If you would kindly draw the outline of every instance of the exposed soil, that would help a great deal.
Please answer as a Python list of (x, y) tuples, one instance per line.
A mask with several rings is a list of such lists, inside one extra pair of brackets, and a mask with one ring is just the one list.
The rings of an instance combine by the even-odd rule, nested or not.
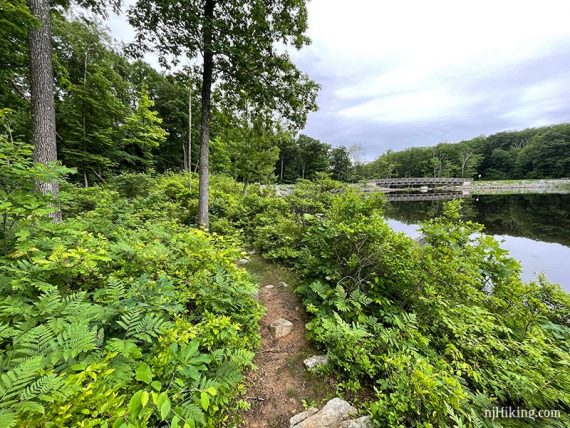
[[(303, 360), (317, 352), (308, 342), (305, 337), (306, 333), (305, 326), (307, 317), (298, 298), (293, 292), (298, 283), (292, 273), (279, 266), (271, 265), (256, 257), (247, 265), (249, 271), (258, 277), (260, 286), (259, 299), (266, 309), (266, 314), (261, 323), (261, 347), (254, 360), (257, 369), (249, 374), (247, 381), (248, 391), (245, 399), (252, 407), (243, 414), (242, 428), (281, 428), (290, 426), (288, 422), (291, 416), (304, 410), (304, 404), (321, 406), (326, 400), (335, 396), (335, 382), (329, 378), (308, 373), (303, 366)], [(269, 329), (269, 324), (278, 318), (284, 318), (294, 323), (293, 331), (288, 335), (279, 339), (274, 338)], [(265, 287), (273, 284), (273, 288)], [(284, 287), (283, 282), (289, 286)]]

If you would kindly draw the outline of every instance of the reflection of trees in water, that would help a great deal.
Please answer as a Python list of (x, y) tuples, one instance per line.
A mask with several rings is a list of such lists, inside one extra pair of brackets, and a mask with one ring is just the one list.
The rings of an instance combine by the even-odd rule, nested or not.
[[(485, 195), (465, 200), (463, 207), (463, 217), (467, 220), (471, 220), (484, 224), (487, 233), (491, 234), (517, 236), (548, 242), (554, 242), (570, 246), (570, 195), (544, 194), (535, 194), (531, 195)], [(410, 224), (415, 224), (441, 214), (445, 201), (423, 201), (421, 202), (412, 202), (390, 203), (386, 210), (386, 216)]]

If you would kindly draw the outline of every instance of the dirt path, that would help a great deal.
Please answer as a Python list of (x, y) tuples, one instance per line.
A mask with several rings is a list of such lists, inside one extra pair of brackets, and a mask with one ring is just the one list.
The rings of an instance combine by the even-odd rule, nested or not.
[[(247, 428), (281, 428), (290, 426), (288, 422), (291, 416), (304, 410), (303, 399), (307, 404), (320, 405), (335, 394), (334, 380), (310, 374), (303, 368), (303, 360), (317, 352), (305, 339), (306, 315), (298, 298), (294, 295), (292, 290), (297, 284), (296, 278), (284, 268), (278, 266), (270, 265), (258, 258), (254, 258), (248, 265), (248, 270), (258, 277), (260, 285), (259, 299), (266, 309), (266, 314), (261, 323), (261, 347), (254, 360), (257, 370), (250, 373), (247, 382), (248, 390), (246, 399), (251, 405), (251, 409), (244, 413), (242, 427)], [(285, 337), (275, 340), (269, 329), (269, 324), (279, 318), (285, 318), (293, 323), (293, 331)]]

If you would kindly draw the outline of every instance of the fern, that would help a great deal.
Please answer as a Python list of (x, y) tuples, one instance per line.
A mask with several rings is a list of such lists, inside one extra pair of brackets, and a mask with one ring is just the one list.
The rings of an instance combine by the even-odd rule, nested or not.
[(56, 287), (52, 287), (52, 288), (43, 292), (39, 297), (38, 301), (34, 304), (38, 310), (38, 315), (52, 315), (56, 314), (61, 313), (62, 299)]
[(126, 331), (125, 336), (128, 337), (133, 337), (146, 342), (152, 342), (154, 338), (158, 337), (162, 330), (170, 325), (161, 317), (155, 314), (150, 314), (142, 315), (142, 310), (137, 308), (138, 309), (133, 309), (123, 315), (117, 323)]
[(367, 306), (372, 303), (373, 300), (360, 290), (356, 289), (351, 292), (350, 297), (350, 301), (353, 306), (359, 310), (363, 309), (362, 308)]
[(32, 383), (42, 369), (43, 367), (42, 357), (38, 356), (24, 361), (16, 367), (0, 375), (0, 409), (6, 409), (18, 401), (18, 398), (28, 385)]
[(36, 380), (31, 384), (27, 386), (25, 390), (20, 394), (20, 398), (23, 402), (35, 398), (42, 394), (46, 394), (52, 391), (61, 389), (64, 384), (63, 379), (59, 377), (54, 374), (48, 374)]
[(7, 324), (2, 322), (0, 322), (0, 339), (4, 339), (13, 337), (15, 335), (16, 331), (15, 329), (11, 327)]
[(30, 315), (31, 313), (32, 306), (28, 303), (19, 298), (8, 296), (0, 301), (0, 314), (3, 318), (10, 319), (14, 319), (18, 316), (23, 316)]
[(95, 328), (91, 328), (86, 324), (70, 324), (63, 333), (56, 338), (63, 360), (68, 360), (77, 357), (78, 355), (95, 349), (97, 340), (97, 332)]
[(115, 352), (121, 355), (126, 358), (132, 358), (136, 359), (141, 357), (142, 353), (140, 349), (134, 341), (130, 340), (122, 340), (117, 338), (113, 338), (108, 341), (106, 345), (107, 349), (111, 352)]
[(16, 414), (12, 412), (0, 410), (0, 426), (3, 428), (12, 428), (16, 426), (18, 422), (18, 419)]
[(312, 291), (323, 300), (328, 298), (328, 286), (327, 286), (322, 283), (318, 281), (316, 281), (311, 283), (309, 287), (310, 287), (311, 291)]
[(188, 400), (184, 402), (183, 401), (180, 412), (182, 417), (187, 420), (193, 421), (197, 424), (206, 424), (205, 416), (202, 410), (191, 400)]

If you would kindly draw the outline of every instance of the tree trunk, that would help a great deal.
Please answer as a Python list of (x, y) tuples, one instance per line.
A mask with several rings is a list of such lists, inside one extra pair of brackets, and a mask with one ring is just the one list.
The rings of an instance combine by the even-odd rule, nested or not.
[(86, 162), (87, 142), (86, 117), (86, 110), (85, 101), (87, 82), (88, 51), (87, 47), (85, 51), (84, 64), (83, 87), (82, 114), (82, 138), (83, 154), (82, 163), (84, 178), (84, 183), (86, 188), (89, 187), (87, 172)]
[(198, 225), (205, 228), (209, 228), (209, 144), (210, 122), (211, 98), (211, 92), (213, 73), (212, 30), (215, 0), (206, 0), (204, 12), (205, 12), (204, 32), (203, 36), (204, 48), (203, 56), (204, 60), (203, 67), (203, 79), (201, 104), (202, 102), (200, 154), (199, 183), (198, 220)]
[[(30, 77), (32, 122), (32, 142), (34, 146), (33, 161), (46, 165), (57, 160), (53, 69), (52, 60), (50, 11), (49, 0), (27, 0), (30, 11), (40, 22), (38, 26), (29, 30)], [(56, 181), (51, 183), (39, 182), (36, 183), (38, 190), (45, 194), (49, 194), (57, 201), (59, 193), (59, 185)], [(61, 221), (61, 210), (57, 207), (55, 211), (50, 215), (56, 223)]]
[(284, 157), (285, 156), (281, 155), (280, 170), (280, 180), (281, 184), (283, 182), (284, 164)]
[(189, 81), (189, 87), (188, 114), (189, 118), (188, 119), (188, 145), (187, 166), (186, 171), (191, 174), (192, 151), (192, 146), (191, 142), (192, 138), (192, 83), (193, 82)]

